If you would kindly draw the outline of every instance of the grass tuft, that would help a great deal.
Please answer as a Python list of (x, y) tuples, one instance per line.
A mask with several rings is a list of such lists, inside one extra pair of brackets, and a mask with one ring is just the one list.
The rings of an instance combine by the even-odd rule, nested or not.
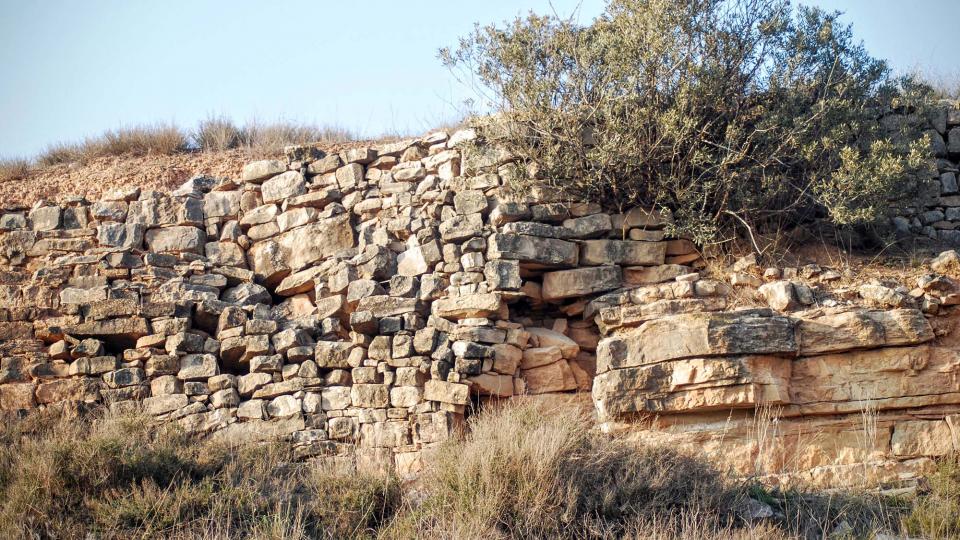
[(735, 498), (724, 487), (720, 474), (703, 461), (664, 447), (641, 448), (592, 432), (587, 414), (572, 409), (548, 410), (533, 404), (506, 407), (494, 414), (481, 414), (470, 423), (470, 433), (464, 439), (439, 448), (423, 479), (424, 502), (401, 518), (390, 531), (393, 538), (444, 536), (446, 531), (461, 531), (492, 538), (527, 538), (564, 537), (591, 538), (620, 537), (646, 522), (664, 523), (677, 521), (681, 516), (700, 515), (719, 531), (735, 523)]
[(318, 126), (313, 124), (284, 121), (265, 123), (254, 121), (242, 126), (238, 126), (225, 116), (211, 116), (199, 123), (192, 135), (193, 146), (202, 151), (213, 152), (237, 149), (242, 149), (257, 157), (269, 157), (281, 154), (285, 146), (312, 143), (336, 143), (352, 140), (356, 137), (348, 130), (334, 126)]
[(929, 478), (924, 495), (918, 500), (904, 521), (905, 526), (910, 534), (933, 539), (960, 538), (960, 454), (943, 459), (938, 465), (937, 471)]
[(189, 141), (187, 135), (175, 125), (162, 123), (109, 130), (96, 137), (90, 137), (79, 143), (57, 143), (50, 146), (35, 159), (39, 165), (46, 166), (76, 162), (83, 162), (102, 157), (157, 155), (171, 155), (187, 150)]
[(0, 160), (0, 182), (19, 180), (28, 176), (31, 170), (31, 164), (29, 160), (21, 158), (13, 158), (9, 159), (4, 159)]

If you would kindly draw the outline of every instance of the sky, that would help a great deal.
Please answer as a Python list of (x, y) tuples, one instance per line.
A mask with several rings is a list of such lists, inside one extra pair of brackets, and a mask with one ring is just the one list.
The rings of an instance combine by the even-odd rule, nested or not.
[[(575, 14), (585, 24), (602, 11), (604, 0), (463, 0), (443, 2), (380, 0), (261, 0), (0, 0), (0, 157), (33, 156), (51, 143), (75, 141), (117, 127), (171, 122), (188, 129), (209, 116), (228, 116), (236, 122), (286, 120), (347, 128), (360, 137), (399, 133), (418, 134), (457, 119), (472, 91), (447, 70), (436, 57), (439, 47), (453, 46), (478, 23), (502, 22), (528, 10), (542, 13)], [(804, 3), (840, 10), (873, 55), (886, 58), (897, 71), (921, 69), (945, 80), (960, 76), (960, 55), (952, 52), (954, 28), (960, 17), (960, 0), (810, 0)]]

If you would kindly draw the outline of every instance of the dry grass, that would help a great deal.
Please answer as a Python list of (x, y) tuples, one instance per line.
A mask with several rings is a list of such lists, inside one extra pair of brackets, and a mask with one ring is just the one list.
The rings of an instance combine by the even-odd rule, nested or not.
[(168, 155), (177, 153), (187, 150), (189, 141), (187, 135), (175, 125), (162, 123), (109, 130), (96, 137), (90, 137), (79, 143), (58, 143), (50, 146), (35, 159), (40, 166), (54, 165), (63, 163), (84, 162), (101, 157), (110, 156), (139, 156), (151, 154)]
[(14, 180), (18, 180), (24, 178), (29, 174), (31, 165), (29, 160), (21, 158), (13, 158), (11, 159), (4, 159), (0, 160), (0, 182)]
[(172, 428), (151, 429), (143, 418), (106, 416), (99, 419), (40, 413), (21, 421), (5, 421), (0, 431), (0, 538), (82, 538), (90, 532), (99, 538), (337, 538), (365, 536), (391, 514), (399, 500), (399, 486), (393, 478), (358, 475), (347, 476), (305, 464), (294, 463), (289, 448), (271, 445), (236, 448), (199, 442)]
[[(91, 535), (100, 538), (249, 538), (294, 539), (317, 538), (538, 538), (695, 540), (871, 538), (879, 531), (899, 529), (928, 538), (956, 538), (960, 532), (960, 465), (948, 459), (917, 501), (884, 499), (876, 495), (768, 491), (758, 484), (732, 482), (699, 458), (662, 447), (639, 448), (592, 431), (588, 417), (572, 409), (555, 410), (521, 402), (473, 417), (468, 435), (435, 448), (420, 479), (403, 493), (396, 477), (349, 473), (296, 462), (285, 445), (223, 446), (190, 438), (172, 427), (151, 428), (144, 418), (38, 412), (16, 421), (4, 417), (0, 429), (0, 538), (76, 538)], [(757, 524), (746, 518), (744, 510), (751, 499), (768, 504), (778, 515)]]
[[(282, 154), (283, 146), (310, 143), (334, 143), (354, 140), (354, 135), (344, 128), (285, 121), (266, 123), (254, 121), (241, 126), (236, 125), (226, 117), (212, 116), (200, 122), (195, 130), (188, 132), (174, 125), (161, 123), (109, 130), (98, 136), (89, 137), (80, 142), (64, 142), (50, 145), (33, 160), (38, 166), (47, 166), (69, 163), (85, 163), (97, 158), (114, 156), (172, 155), (196, 150), (216, 152), (243, 148), (252, 157), (274, 157)], [(14, 174), (24, 174), (30, 163), (29, 159), (5, 160), (0, 167), (0, 179), (15, 178)]]
[(904, 521), (905, 527), (911, 535), (934, 539), (960, 538), (960, 455), (955, 455), (941, 461), (935, 474), (929, 478), (924, 491), (924, 496), (920, 498)]
[(285, 122), (262, 123), (255, 121), (239, 127), (228, 118), (223, 116), (211, 116), (201, 122), (192, 135), (194, 146), (202, 151), (221, 151), (238, 148), (245, 149), (252, 155), (258, 157), (274, 156), (281, 153), (284, 146), (311, 143), (334, 143), (352, 140), (356, 137), (348, 130), (335, 126), (319, 126), (307, 123)]
[(386, 531), (389, 538), (429, 537), (490, 538), (592, 538), (649, 537), (648, 532), (659, 529), (660, 538), (687, 537), (693, 523), (702, 538), (722, 537), (740, 524), (736, 511), (739, 496), (726, 488), (719, 473), (703, 461), (666, 448), (637, 448), (592, 432), (588, 416), (572, 409), (548, 410), (529, 404), (507, 406), (495, 414), (482, 414), (471, 422), (469, 436), (438, 449), (422, 480), (423, 502), (406, 510)]

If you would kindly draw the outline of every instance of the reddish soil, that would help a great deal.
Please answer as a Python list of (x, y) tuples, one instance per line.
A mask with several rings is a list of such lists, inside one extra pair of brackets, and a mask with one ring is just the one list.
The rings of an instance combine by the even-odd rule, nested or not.
[[(121, 188), (137, 186), (144, 190), (171, 191), (196, 174), (228, 178), (238, 178), (244, 164), (257, 159), (273, 158), (284, 159), (281, 155), (272, 156), (256, 155), (247, 150), (230, 150), (221, 152), (197, 152), (169, 155), (115, 156), (96, 158), (83, 163), (74, 163), (35, 168), (24, 178), (0, 181), (0, 209), (28, 208), (41, 199), (57, 201), (69, 196), (82, 196), (91, 201), (99, 200), (104, 193)], [(317, 145), (329, 154), (347, 148), (361, 146), (371, 146), (380, 141), (356, 141), (343, 143)]]

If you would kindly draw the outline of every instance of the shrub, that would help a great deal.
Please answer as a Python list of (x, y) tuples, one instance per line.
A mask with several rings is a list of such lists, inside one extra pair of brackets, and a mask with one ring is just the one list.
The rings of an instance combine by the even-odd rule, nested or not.
[(618, 208), (635, 205), (673, 210), (677, 221), (673, 231), (706, 243), (726, 237), (734, 224), (745, 224), (753, 230), (773, 230), (823, 215), (839, 226), (869, 224), (884, 216), (890, 202), (908, 196), (906, 178), (924, 173), (926, 146), (913, 132), (902, 134), (911, 144), (895, 144), (878, 120), (893, 107), (904, 113), (924, 104), (930, 90), (908, 79), (893, 79), (885, 62), (871, 57), (835, 13), (804, 7), (793, 10), (787, 0), (610, 0), (601, 16), (586, 27), (554, 16), (530, 15), (499, 26), (478, 27), (454, 49), (440, 50), (447, 66), (472, 73), (492, 98), (499, 122), (485, 132), (522, 161), (517, 187), (545, 186), (575, 200), (593, 200)]

